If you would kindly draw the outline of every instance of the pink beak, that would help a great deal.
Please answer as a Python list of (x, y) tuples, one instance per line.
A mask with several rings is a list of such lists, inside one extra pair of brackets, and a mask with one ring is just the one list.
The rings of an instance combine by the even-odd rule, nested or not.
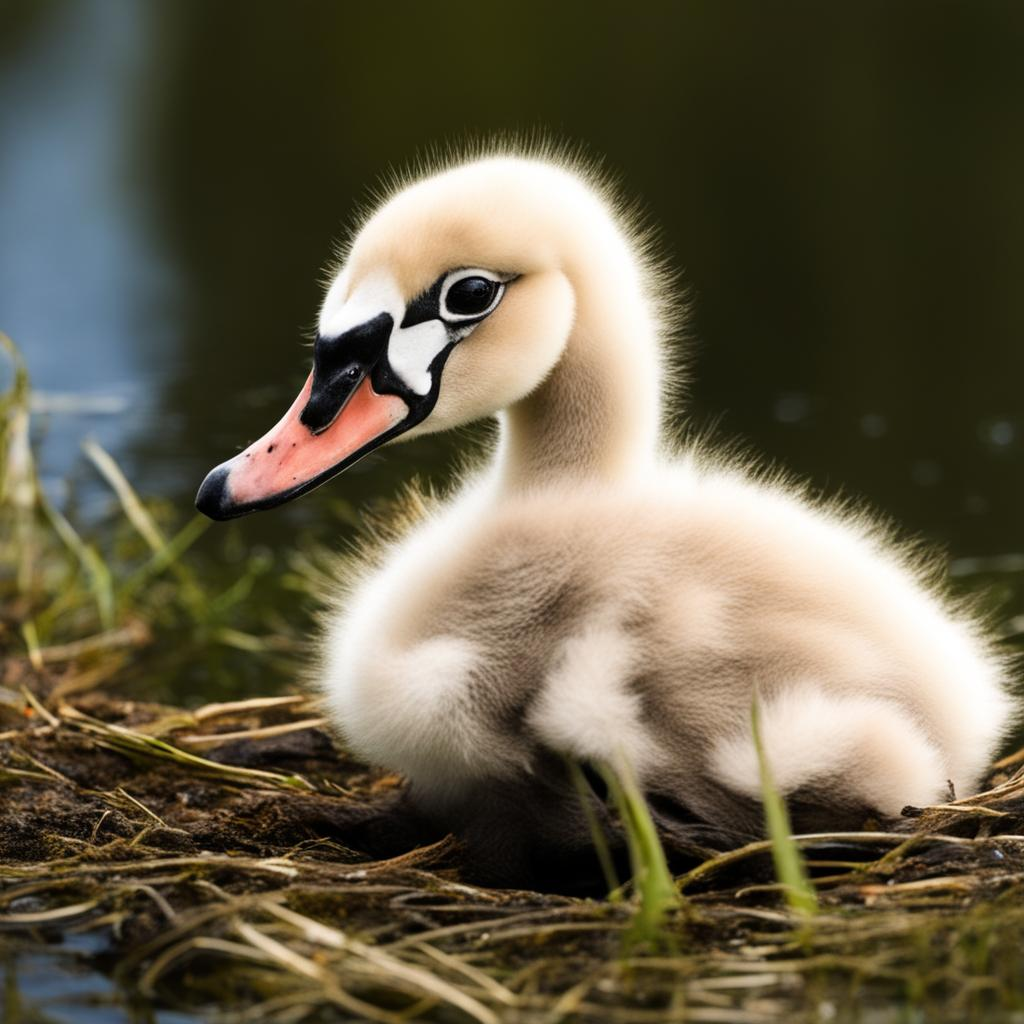
[(314, 433), (302, 423), (300, 417), (310, 398), (314, 376), (310, 374), (298, 396), (284, 416), (268, 433), (233, 458), (211, 470), (201, 486), (196, 501), (197, 508), (212, 519), (223, 520), (280, 504), (314, 488), (345, 468), (372, 448), (407, 418), (410, 410), (400, 396), (376, 393), (368, 375), (363, 379), (331, 424), (321, 432)]

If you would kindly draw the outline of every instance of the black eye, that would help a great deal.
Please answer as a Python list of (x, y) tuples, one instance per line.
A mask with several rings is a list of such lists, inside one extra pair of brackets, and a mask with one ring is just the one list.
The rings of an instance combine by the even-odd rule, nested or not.
[(470, 316), (485, 312), (491, 305), (500, 287), (500, 283), (481, 276), (469, 276), (454, 282), (449, 288), (445, 297), (445, 307), (450, 314), (457, 316)]

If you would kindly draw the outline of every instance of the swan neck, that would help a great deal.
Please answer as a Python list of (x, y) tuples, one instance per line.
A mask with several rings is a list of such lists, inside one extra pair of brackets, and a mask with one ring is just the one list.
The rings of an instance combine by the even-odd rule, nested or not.
[(511, 490), (552, 483), (587, 480), (614, 482), (641, 471), (653, 458), (657, 447), (660, 416), (660, 380), (657, 339), (643, 308), (632, 317), (597, 308), (578, 304), (576, 320), (561, 357), (542, 385), (503, 413), (500, 454), (502, 482)]

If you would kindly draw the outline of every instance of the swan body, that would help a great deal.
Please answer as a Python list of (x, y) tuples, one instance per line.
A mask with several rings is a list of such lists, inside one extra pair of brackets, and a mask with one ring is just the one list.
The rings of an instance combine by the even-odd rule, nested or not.
[(799, 826), (839, 827), (943, 799), (951, 782), (960, 796), (972, 792), (1014, 717), (1005, 664), (976, 620), (944, 597), (925, 570), (866, 516), (814, 501), (795, 486), (700, 445), (673, 452), (662, 431), (662, 390), (674, 383), (664, 360), (673, 302), (644, 246), (592, 175), (557, 161), (501, 154), (454, 165), (397, 191), (366, 220), (333, 278), (321, 310), (313, 373), (289, 414), (264, 438), (209, 475), (198, 506), (218, 519), (278, 503), (313, 487), (381, 443), (498, 415), (500, 436), (489, 465), (468, 477), (403, 538), (367, 557), (334, 605), (324, 628), (320, 674), (331, 712), (350, 748), (364, 760), (403, 772), (417, 809), (477, 837), (517, 814), (548, 815), (535, 829), (549, 835), (581, 825), (553, 781), (564, 756), (588, 763), (628, 760), (645, 790), (684, 819), (759, 831), (760, 774), (749, 721), (756, 695), (767, 758)]

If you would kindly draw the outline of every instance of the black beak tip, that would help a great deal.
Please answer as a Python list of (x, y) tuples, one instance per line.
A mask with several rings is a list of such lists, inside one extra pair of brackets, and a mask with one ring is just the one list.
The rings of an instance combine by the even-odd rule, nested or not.
[(221, 465), (212, 470), (205, 478), (198, 491), (195, 503), (197, 510), (211, 519), (217, 521), (223, 521), (233, 518), (238, 514), (228, 494), (227, 481), (229, 471), (226, 466)]

